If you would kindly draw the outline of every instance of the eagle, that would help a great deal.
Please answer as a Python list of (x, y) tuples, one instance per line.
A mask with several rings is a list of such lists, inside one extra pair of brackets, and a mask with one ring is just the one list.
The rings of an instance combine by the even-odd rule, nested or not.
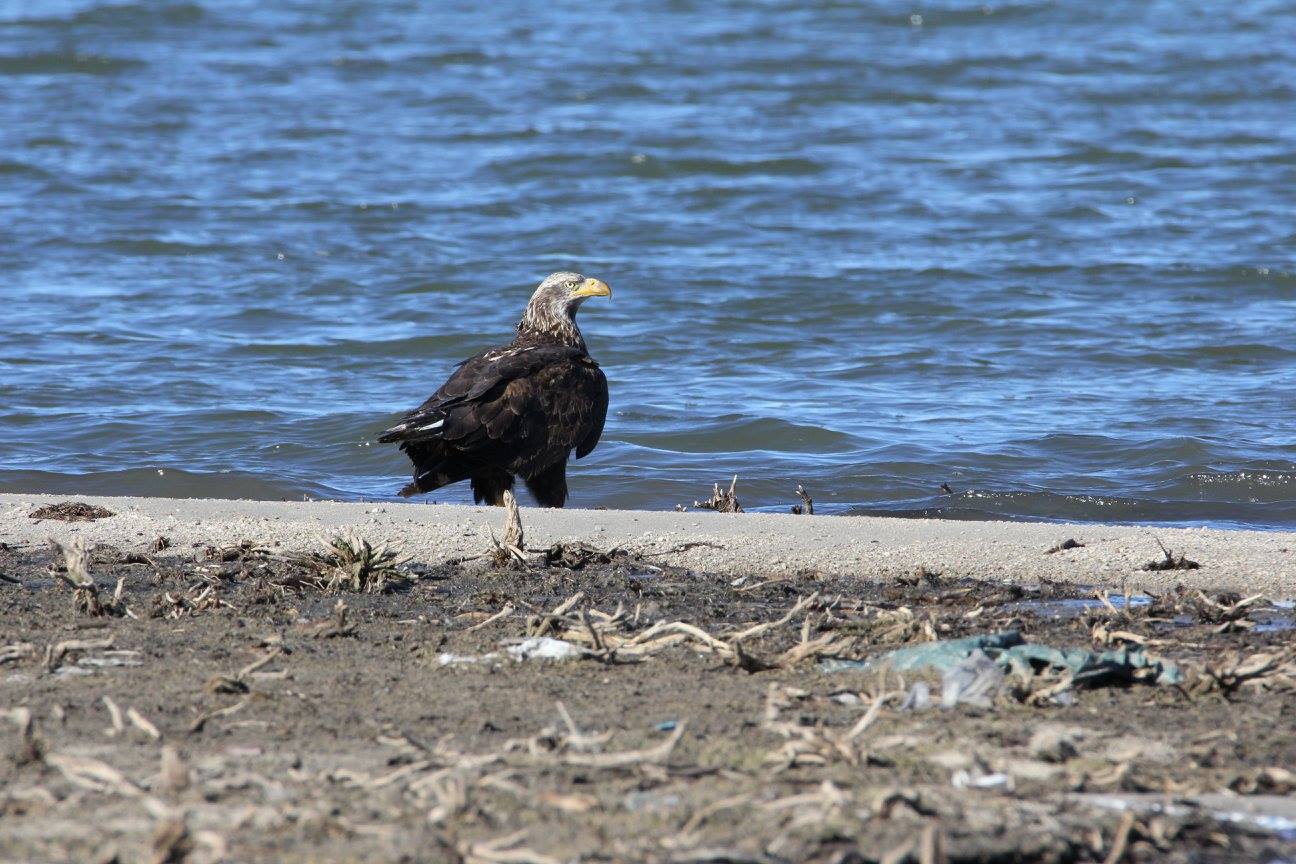
[(516, 328), (516, 336), (510, 344), (488, 349), (463, 361), (434, 394), (379, 437), (381, 443), (397, 442), (413, 463), (413, 480), (398, 492), (404, 498), (469, 479), (475, 502), (502, 506), (504, 494), (520, 476), (541, 507), (563, 507), (568, 495), (565, 469), (572, 450), (579, 459), (592, 451), (601, 437), (608, 405), (608, 385), (604, 373), (590, 355), (574, 319), (581, 304), (590, 297), (611, 297), (611, 290), (604, 281), (569, 272), (550, 274), (534, 292)]

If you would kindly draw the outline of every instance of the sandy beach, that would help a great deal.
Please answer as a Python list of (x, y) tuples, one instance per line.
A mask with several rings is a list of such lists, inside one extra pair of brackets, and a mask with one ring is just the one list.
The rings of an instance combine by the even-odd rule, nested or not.
[[(53, 495), (0, 496), (0, 860), (180, 864), (275, 860), (565, 864), (578, 861), (754, 864), (982, 861), (1074, 862), (1290, 860), (1296, 853), (1296, 744), (1288, 732), (1296, 701), (1293, 534), (1051, 524), (972, 523), (784, 515), (521, 510), (526, 547), (515, 556), (493, 554), (488, 525), (503, 537), (504, 510), (424, 505), (76, 498), (84, 507), (41, 508), (70, 501)], [(1165, 557), (1158, 538), (1182, 569), (1142, 570)]]
[[(523, 507), (529, 545), (546, 546), (559, 541), (583, 541), (601, 549), (620, 547), (648, 555), (669, 554), (671, 564), (724, 574), (817, 572), (876, 580), (907, 574), (919, 567), (976, 579), (1030, 583), (1043, 579), (1118, 589), (1123, 583), (1158, 591), (1173, 585), (1290, 597), (1296, 594), (1296, 533), (1101, 525), (930, 520), (741, 513), (551, 510)], [(158, 536), (167, 536), (175, 551), (252, 541), (294, 551), (316, 549), (320, 538), (349, 527), (374, 540), (389, 540), (422, 560), (432, 562), (482, 553), (489, 545), (489, 527), (501, 531), (503, 514), (494, 508), (395, 503), (284, 502), (95, 497), (75, 498), (111, 510), (116, 516), (91, 522), (61, 523), (34, 520), (28, 515), (40, 505), (67, 499), (56, 495), (0, 495), (0, 540), (13, 544), (45, 543), (46, 538), (78, 536), (123, 548), (143, 548)], [(1146, 571), (1141, 567), (1164, 556), (1157, 542), (1201, 565), (1194, 570)], [(1050, 554), (1048, 550), (1070, 539), (1084, 545)]]

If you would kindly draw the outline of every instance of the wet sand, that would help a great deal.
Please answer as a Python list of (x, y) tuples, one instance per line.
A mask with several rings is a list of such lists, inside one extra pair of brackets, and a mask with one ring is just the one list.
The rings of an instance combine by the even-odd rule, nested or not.
[[(1296, 712), (1296, 671), (1285, 536), (1157, 530), (1162, 542), (1201, 564), (1199, 569), (1144, 573), (1138, 565), (1162, 554), (1144, 529), (734, 515), (523, 511), (527, 564), (494, 561), (485, 525), (502, 534), (502, 511), (447, 507), (89, 499), (117, 514), (90, 522), (36, 521), (28, 514), (54, 498), (9, 495), (0, 509), (0, 861), (458, 861), (476, 864), (554, 864), (571, 861), (734, 862), (1286, 860), (1296, 856), (1296, 747), (1285, 719)], [(1039, 646), (1147, 657), (1177, 670), (1174, 683), (1133, 667), (1090, 683), (1045, 666), (1011, 672), (982, 705), (903, 708), (921, 681), (938, 704), (946, 688), (940, 671), (890, 669), (888, 652), (1006, 631)], [(330, 559), (317, 538), (351, 526), (365, 539), (398, 541), (406, 559), (368, 568), (354, 591), (346, 561)], [(89, 540), (85, 575), (44, 541)], [(1150, 592), (1096, 596), (1092, 586), (1124, 580)], [(1267, 589), (1223, 591), (1267, 571)], [(531, 644), (570, 658), (521, 660)], [(1087, 545), (1050, 554), (1045, 550), (1070, 537)]]

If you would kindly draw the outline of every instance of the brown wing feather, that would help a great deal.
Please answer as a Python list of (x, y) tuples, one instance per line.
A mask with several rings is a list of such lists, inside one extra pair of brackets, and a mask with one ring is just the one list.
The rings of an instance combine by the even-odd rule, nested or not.
[(564, 462), (573, 447), (581, 457), (592, 450), (601, 433), (607, 410), (607, 382), (600, 368), (580, 350), (557, 344), (488, 350), (464, 362), (437, 392), (379, 440), (403, 442), (403, 447), (416, 463), (416, 480), (425, 475), (428, 483), (457, 474), (492, 468), (528, 477)]
[(494, 401), (498, 396), (494, 391), (503, 389), (509, 382), (529, 376), (550, 363), (581, 356), (580, 350), (560, 345), (540, 345), (523, 347), (511, 346), (484, 351), (461, 363), (442, 386), (423, 403), (405, 416), (400, 423), (385, 431), (379, 438), (379, 442), (410, 441), (430, 439), (443, 440), (449, 437), (463, 437), (465, 430), (459, 435), (447, 436), (448, 416), (453, 410), (460, 426), (469, 419), (457, 409)]

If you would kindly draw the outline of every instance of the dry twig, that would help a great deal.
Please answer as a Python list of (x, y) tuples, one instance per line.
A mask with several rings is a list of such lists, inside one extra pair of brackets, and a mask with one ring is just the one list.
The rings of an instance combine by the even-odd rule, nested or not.
[(74, 589), (73, 599), (76, 609), (83, 614), (95, 617), (111, 614), (121, 614), (125, 607), (120, 604), (125, 579), (119, 580), (113, 600), (107, 606), (100, 600), (97, 587), (89, 572), (90, 555), (83, 538), (77, 536), (66, 546), (51, 537), (49, 542), (54, 551), (63, 557), (64, 570), (54, 570), (56, 577)]
[(796, 488), (795, 493), (800, 500), (802, 504), (793, 505), (790, 512), (796, 515), (814, 515), (814, 507), (813, 500), (800, 483)]
[(505, 490), (502, 497), (506, 513), (506, 521), (502, 540), (497, 540), (492, 529), (488, 528), (494, 549), (492, 557), (497, 566), (513, 561), (522, 564), (526, 563), (523, 528), (520, 515), (520, 509), (513, 492)]
[(718, 483), (714, 485), (712, 496), (706, 501), (694, 501), (693, 506), (702, 509), (707, 509), (725, 513), (741, 513), (743, 510), (736, 496), (736, 484), (738, 476), (734, 475), (728, 490), (722, 490)]

